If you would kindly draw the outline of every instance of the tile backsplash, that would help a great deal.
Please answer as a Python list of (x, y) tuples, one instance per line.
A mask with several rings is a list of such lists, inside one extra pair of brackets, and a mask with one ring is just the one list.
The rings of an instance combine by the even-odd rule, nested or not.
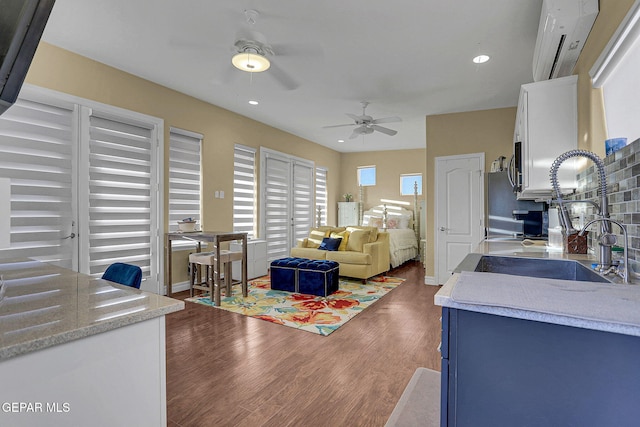
[[(629, 263), (635, 272), (640, 272), (640, 138), (620, 150), (604, 158), (606, 174), (610, 217), (626, 225), (629, 242)], [(573, 200), (590, 200), (600, 203), (599, 189), (599, 179), (595, 166), (592, 165), (578, 175), (578, 187), (575, 195), (566, 198)], [(596, 209), (589, 204), (573, 204), (571, 208), (574, 216), (584, 212), (586, 221), (595, 218)], [(622, 233), (617, 226), (613, 225), (612, 230), (618, 237), (618, 246), (624, 246)], [(599, 234), (597, 223), (590, 226), (591, 236)], [(590, 241), (590, 247), (596, 247), (597, 243)]]

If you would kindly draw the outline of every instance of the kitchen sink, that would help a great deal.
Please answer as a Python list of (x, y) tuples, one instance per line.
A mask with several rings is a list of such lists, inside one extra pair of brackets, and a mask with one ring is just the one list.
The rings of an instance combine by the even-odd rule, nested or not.
[(469, 271), (497, 273), (542, 278), (596, 282), (612, 283), (611, 282), (591, 269), (577, 261), (567, 260), (561, 260), (542, 258), (525, 258), (505, 256), (496, 256), (476, 254), (472, 253), (467, 255), (453, 272)]

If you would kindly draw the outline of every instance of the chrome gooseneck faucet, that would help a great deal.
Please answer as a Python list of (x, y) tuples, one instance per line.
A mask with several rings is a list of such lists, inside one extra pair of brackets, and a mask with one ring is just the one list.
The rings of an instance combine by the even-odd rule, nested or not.
[(624, 237), (624, 255), (623, 253), (624, 261), (624, 269), (620, 272), (620, 266), (611, 266), (606, 270), (602, 273), (612, 272), (616, 273), (623, 278), (625, 283), (629, 283), (630, 278), (629, 276), (630, 272), (629, 268), (628, 251), (628, 236), (626, 228), (623, 224), (617, 221), (607, 218), (595, 218), (585, 224), (578, 234), (582, 236), (590, 225), (596, 222), (607, 222), (615, 224), (622, 230)]
[[(575, 234), (579, 232), (573, 227), (570, 216), (563, 202), (557, 175), (560, 165), (566, 160), (573, 157), (584, 157), (593, 161), (598, 171), (600, 200), (598, 218), (601, 223), (601, 235), (599, 241), (599, 271), (606, 271), (612, 264), (612, 255), (611, 246), (615, 244), (617, 238), (611, 232), (611, 221), (609, 217), (606, 176), (604, 164), (601, 158), (592, 152), (584, 150), (571, 150), (562, 154), (555, 159), (550, 170), (550, 175), (551, 183), (556, 194), (557, 201), (559, 206), (559, 218), (562, 226), (567, 234)], [(585, 227), (581, 231), (580, 235), (584, 234)], [(591, 225), (592, 221), (587, 224)]]

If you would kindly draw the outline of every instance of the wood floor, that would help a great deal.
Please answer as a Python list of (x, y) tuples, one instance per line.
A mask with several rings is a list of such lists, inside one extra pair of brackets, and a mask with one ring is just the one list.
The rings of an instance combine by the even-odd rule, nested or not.
[[(167, 316), (167, 409), (169, 426), (383, 426), (417, 367), (424, 367), (440, 370), (440, 354), (436, 351), (440, 340), (440, 307), (434, 306), (432, 298), (440, 287), (424, 285), (424, 269), (419, 262), (410, 262), (392, 271), (387, 275), (406, 278), (405, 282), (327, 337), (208, 307), (187, 302), (185, 310)], [(185, 292), (176, 295), (179, 299), (188, 297)]]

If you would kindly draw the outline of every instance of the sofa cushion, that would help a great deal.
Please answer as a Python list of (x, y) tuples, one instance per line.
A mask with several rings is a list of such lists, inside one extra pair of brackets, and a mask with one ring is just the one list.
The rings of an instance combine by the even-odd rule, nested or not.
[(332, 238), (340, 238), (342, 239), (340, 245), (338, 249), (340, 251), (345, 251), (347, 246), (349, 236), (349, 232), (345, 230), (344, 231), (338, 232), (332, 232), (330, 236)]
[(334, 261), (341, 263), (349, 264), (362, 265), (368, 265), (372, 264), (372, 259), (370, 254), (361, 252), (347, 251), (336, 251), (334, 252), (326, 252), (326, 259)]
[(327, 231), (319, 229), (313, 228), (310, 231), (307, 241), (307, 248), (318, 248), (322, 242), (323, 238), (327, 236)]
[(299, 247), (293, 247), (290, 252), (292, 257), (295, 257), (320, 260), (326, 258), (328, 251), (320, 250), (317, 248), (313, 248), (305, 247), (307, 248)]
[(342, 239), (343, 238), (338, 238), (324, 237), (318, 249), (321, 250), (333, 251), (337, 251), (341, 243)]
[(350, 233), (347, 245), (347, 251), (351, 251), (362, 252), (364, 244), (369, 242), (370, 234), (370, 230), (354, 230), (350, 232)]
[(377, 241), (378, 232), (378, 228), (376, 227), (364, 226), (349, 226), (351, 227), (347, 227), (347, 231), (352, 232), (356, 230), (361, 230), (368, 231), (370, 232), (369, 237), (369, 243), (373, 243), (373, 242)]

